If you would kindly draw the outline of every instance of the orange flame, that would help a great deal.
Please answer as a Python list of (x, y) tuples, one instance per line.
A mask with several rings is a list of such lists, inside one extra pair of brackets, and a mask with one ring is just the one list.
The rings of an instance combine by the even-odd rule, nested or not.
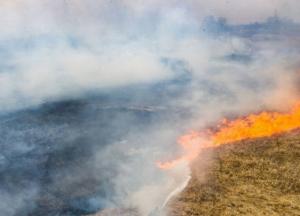
[(246, 139), (256, 138), (269, 136), (293, 130), (293, 129), (300, 128), (300, 101), (287, 113), (271, 112), (262, 112), (258, 114), (252, 114), (243, 118), (239, 118), (231, 121), (226, 119), (219, 123), (217, 131), (196, 132), (194, 131), (182, 136), (178, 139), (178, 143), (183, 147), (184, 155), (174, 160), (166, 162), (158, 162), (157, 164), (160, 169), (169, 169), (174, 167), (178, 164), (184, 162), (188, 163), (193, 160), (198, 156), (202, 149), (209, 147), (213, 147)]

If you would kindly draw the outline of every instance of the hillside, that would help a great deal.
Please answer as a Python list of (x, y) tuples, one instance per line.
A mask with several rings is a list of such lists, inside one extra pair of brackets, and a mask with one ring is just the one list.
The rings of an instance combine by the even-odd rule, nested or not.
[(207, 150), (201, 154), (192, 166), (192, 178), (186, 189), (175, 199), (170, 204), (170, 216), (182, 216), (203, 215), (208, 216), (241, 215), (247, 215), (252, 216), (256, 215), (279, 216), (287, 215), (291, 216), (296, 215), (300, 215), (300, 135), (297, 131), (275, 137), (244, 141), (239, 143), (225, 145), (215, 149)]

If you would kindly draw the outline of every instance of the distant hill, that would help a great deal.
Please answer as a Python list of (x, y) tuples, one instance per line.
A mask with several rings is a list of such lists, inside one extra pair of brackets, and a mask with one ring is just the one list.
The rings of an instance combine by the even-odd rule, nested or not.
[(285, 215), (292, 216), (300, 215), (300, 135), (298, 131), (276, 137), (245, 141), (238, 143), (222, 146), (216, 149), (205, 151), (192, 166), (192, 178), (188, 186), (170, 205), (170, 216), (194, 216), (198, 215), (213, 216), (236, 215), (244, 215), (255, 216), (253, 215), (281, 216)]

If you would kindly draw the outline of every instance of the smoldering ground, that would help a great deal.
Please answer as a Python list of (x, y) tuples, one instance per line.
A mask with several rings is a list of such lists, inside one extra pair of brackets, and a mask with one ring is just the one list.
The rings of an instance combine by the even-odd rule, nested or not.
[[(215, 3), (203, 3), (195, 1), (180, 3), (173, 1), (167, 3), (149, 2), (145, 5), (132, 1), (125, 3), (118, 1), (47, 1), (43, 3), (33, 0), (26, 3), (17, 0), (1, 4), (2, 14), (0, 40), (0, 108), (1, 112), (0, 163), (0, 215), (85, 215), (107, 208), (137, 208), (144, 216), (159, 209), (170, 193), (188, 177), (189, 171), (186, 165), (170, 171), (159, 170), (154, 163), (158, 160), (166, 160), (181, 153), (175, 139), (182, 133), (190, 129), (197, 129), (212, 123), (229, 114), (240, 115), (265, 109), (283, 110), (298, 99), (299, 39), (300, 29), (297, 14), (290, 13), (290, 19), (274, 16), (274, 11), (284, 16), (288, 7), (296, 7), (298, 2), (286, 1), (286, 8), (280, 2), (270, 5), (266, 0), (262, 11), (242, 16), (242, 24), (238, 13), (231, 12), (228, 8), (244, 8), (236, 1), (231, 1), (231, 6)], [(205, 8), (215, 8), (209, 14)], [(255, 11), (255, 1), (251, 7)]]

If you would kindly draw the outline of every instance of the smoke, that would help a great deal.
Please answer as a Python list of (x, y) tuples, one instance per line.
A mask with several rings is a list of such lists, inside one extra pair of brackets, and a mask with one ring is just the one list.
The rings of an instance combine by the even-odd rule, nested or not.
[[(290, 8), (297, 8), (295, 1), (286, 1), (283, 8), (282, 1), (252, 1), (250, 5), (246, 6), (239, 1), (216, 2), (190, 1), (181, 4), (174, 0), (167, 3), (131, 1), (127, 3), (119, 1), (46, 1), (40, 2), (32, 0), (27, 2), (17, 1), (3, 2), (0, 9), (4, 15), (1, 21), (1, 49), (2, 61), (0, 85), (1, 110), (5, 111), (40, 104), (46, 101), (83, 94), (90, 91), (100, 90), (104, 88), (124, 86), (139, 83), (157, 82), (158, 80), (169, 79), (175, 76), (164, 63), (161, 59), (168, 58), (178, 60), (186, 64), (192, 72), (198, 77), (207, 72), (209, 67), (221, 65), (212, 58), (219, 57), (232, 53), (245, 53), (251, 56), (251, 41), (230, 37), (212, 40), (203, 33), (201, 21), (204, 16), (211, 15), (223, 16), (231, 20), (239, 20), (243, 19), (247, 22), (260, 21), (273, 14), (274, 11), (282, 12)], [(247, 70), (234, 64), (233, 70)], [(223, 67), (232, 67), (224, 62)], [(248, 18), (238, 17), (240, 14)], [(242, 13), (246, 8), (248, 13)], [(208, 12), (211, 8), (215, 9)]]
[[(0, 180), (3, 184), (0, 188), (0, 214), (11, 215), (77, 215), (91, 213), (104, 208), (127, 207), (137, 208), (144, 215), (157, 212), (170, 194), (184, 183), (190, 174), (188, 165), (184, 164), (168, 172), (160, 170), (154, 165), (156, 161), (170, 158), (181, 152), (176, 143), (176, 138), (185, 131), (205, 127), (225, 116), (240, 115), (265, 109), (284, 110), (298, 99), (299, 65), (299, 36), (300, 32), (298, 2), (290, 0), (282, 1), (276, 0), (252, 1), (247, 5), (240, 1), (150, 1), (90, 1), (35, 0), (23, 1), (14, 0), (0, 2), (0, 27), (0, 96), (1, 128), (3, 135), (0, 139), (0, 145), (3, 150), (0, 154)], [(11, 202), (17, 203), (10, 207)]]

